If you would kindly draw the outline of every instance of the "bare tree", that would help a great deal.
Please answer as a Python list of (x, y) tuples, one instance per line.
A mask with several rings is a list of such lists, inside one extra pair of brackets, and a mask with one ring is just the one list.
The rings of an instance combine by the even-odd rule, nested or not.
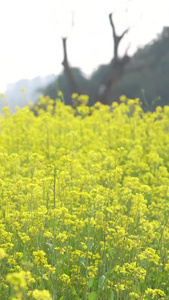
[[(80, 90), (76, 81), (73, 73), (72, 68), (69, 63), (68, 59), (67, 50), (67, 44), (68, 36), (66, 37), (62, 37), (63, 54), (64, 56), (62, 64), (64, 68), (64, 73), (67, 79), (67, 80), (71, 94), (74, 93), (80, 93)], [(72, 29), (74, 26), (74, 12), (72, 11), (71, 17), (71, 21), (70, 28)]]
[(126, 29), (119, 37), (116, 33), (115, 27), (112, 16), (112, 13), (110, 13), (109, 16), (110, 25), (111, 25), (113, 33), (114, 47), (114, 60), (118, 60), (119, 58), (118, 54), (118, 50), (119, 44), (122, 39), (124, 36), (124, 35), (128, 33), (129, 29)]
[(110, 66), (109, 70), (103, 80), (101, 84), (97, 93), (97, 96), (98, 100), (104, 104), (111, 104), (114, 99), (115, 90), (117, 86), (118, 82), (124, 73), (125, 72), (125, 68), (128, 63), (130, 59), (130, 58), (127, 54), (127, 50), (125, 54), (122, 58), (120, 58), (118, 53), (119, 47), (119, 45), (124, 36), (128, 33), (129, 29), (126, 29), (121, 35), (117, 35), (114, 22), (113, 19), (112, 13), (110, 13), (109, 16), (109, 20), (112, 30), (113, 35), (114, 49), (113, 58), (110, 64)]
[[(100, 85), (98, 90), (95, 93), (96, 100), (101, 102), (104, 104), (109, 104), (109, 105), (113, 102), (116, 88), (118, 83), (120, 79), (124, 73), (127, 65), (130, 60), (130, 58), (127, 54), (127, 49), (125, 54), (121, 59), (119, 56), (119, 45), (122, 40), (127, 33), (128, 33), (129, 29), (126, 29), (121, 35), (117, 35), (112, 13), (110, 13), (108, 17), (109, 17), (109, 20), (112, 30), (113, 41), (114, 45), (113, 58), (110, 63), (107, 73), (103, 79)], [(63, 46), (63, 50), (64, 58), (62, 64), (64, 67), (64, 72), (67, 78), (71, 94), (72, 93), (80, 93), (81, 92), (73, 74), (72, 69), (69, 64), (67, 54), (67, 37), (63, 37), (65, 38), (62, 38)], [(75, 24), (72, 22), (72, 28)], [(73, 17), (72, 15), (72, 20), (73, 22)]]
[(63, 48), (64, 58), (62, 64), (64, 67), (64, 71), (65, 75), (66, 75), (70, 90), (71, 93), (80, 93), (79, 88), (73, 75), (72, 69), (69, 64), (67, 54), (67, 37), (63, 37), (65, 38), (62, 38)]

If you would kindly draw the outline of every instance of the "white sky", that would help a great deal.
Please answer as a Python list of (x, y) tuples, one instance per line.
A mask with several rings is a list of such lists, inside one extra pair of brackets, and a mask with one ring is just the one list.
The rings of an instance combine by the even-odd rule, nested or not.
[[(122, 55), (130, 43), (129, 54), (133, 54), (137, 47), (145, 44), (151, 41), (162, 30), (163, 26), (169, 26), (169, 0), (128, 0), (128, 8), (126, 12), (126, 0), (0, 0), (0, 39), (1, 43), (0, 48), (0, 92), (4, 92), (8, 83), (11, 83), (23, 78), (33, 78), (37, 76), (44, 76), (50, 74), (58, 74), (62, 69), (63, 54), (61, 36), (68, 35), (68, 58), (72, 66), (80, 67), (86, 74), (90, 74), (100, 64), (107, 63), (111, 60), (113, 53), (113, 46), (112, 33), (108, 18), (109, 12), (114, 12), (114, 17), (117, 33), (122, 33), (126, 28), (131, 27), (131, 29), (122, 42), (120, 50)], [(71, 29), (71, 20), (72, 10), (74, 13), (74, 27)]]

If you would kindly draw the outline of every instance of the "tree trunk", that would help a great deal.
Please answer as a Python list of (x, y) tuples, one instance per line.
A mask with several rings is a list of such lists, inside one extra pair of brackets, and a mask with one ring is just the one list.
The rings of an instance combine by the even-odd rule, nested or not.
[(67, 38), (62, 38), (63, 46), (64, 59), (62, 63), (62, 64), (64, 67), (64, 72), (67, 78), (67, 80), (69, 85), (71, 94), (74, 93), (80, 93), (79, 88), (73, 75), (72, 70), (69, 64), (67, 56)]
[(98, 101), (103, 102), (101, 103), (111, 105), (114, 99), (115, 92), (118, 82), (124, 73), (125, 69), (126, 66), (130, 59), (128, 55), (126, 54), (123, 58), (119, 59), (118, 52), (119, 44), (122, 39), (129, 29), (125, 30), (119, 37), (116, 33), (115, 26), (112, 18), (112, 14), (109, 14), (109, 18), (110, 24), (112, 28), (113, 33), (114, 51), (114, 57), (110, 64), (110, 68), (99, 88), (97, 98), (98, 96)]

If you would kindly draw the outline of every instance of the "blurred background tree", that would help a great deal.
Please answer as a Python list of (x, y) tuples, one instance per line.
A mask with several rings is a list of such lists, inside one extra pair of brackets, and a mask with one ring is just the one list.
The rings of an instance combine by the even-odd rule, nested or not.
[(169, 92), (169, 27), (165, 27), (160, 35), (154, 40), (151, 43), (140, 49), (132, 56), (127, 56), (127, 48), (123, 57), (119, 57), (118, 51), (120, 43), (124, 36), (128, 33), (129, 29), (124, 30), (121, 35), (117, 35), (112, 13), (108, 15), (112, 32), (114, 49), (112, 58), (109, 64), (99, 66), (97, 70), (93, 72), (90, 78), (86, 78), (79, 68), (74, 68), (69, 64), (68, 57), (67, 43), (68, 37), (62, 37), (63, 45), (63, 72), (51, 83), (44, 89), (41, 89), (42, 94), (50, 96), (53, 100), (57, 98), (57, 87), (63, 92), (66, 105), (67, 104), (72, 104), (71, 97), (72, 93), (87, 94), (89, 95), (89, 105), (93, 105), (95, 102), (99, 101), (105, 104), (111, 105), (113, 101), (118, 101), (119, 97), (123, 94), (130, 98), (135, 98), (139, 97), (143, 104), (144, 110), (154, 110), (157, 105), (163, 106), (169, 104), (168, 96)]

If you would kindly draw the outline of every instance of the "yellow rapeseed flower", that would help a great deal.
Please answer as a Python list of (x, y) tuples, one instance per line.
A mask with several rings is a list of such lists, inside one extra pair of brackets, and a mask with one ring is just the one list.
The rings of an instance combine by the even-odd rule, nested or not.
[(3, 259), (6, 255), (6, 254), (3, 248), (0, 248), (0, 259)]
[(51, 298), (50, 294), (48, 290), (41, 290), (35, 289), (32, 293), (33, 298), (36, 300), (52, 300), (52, 296)]

